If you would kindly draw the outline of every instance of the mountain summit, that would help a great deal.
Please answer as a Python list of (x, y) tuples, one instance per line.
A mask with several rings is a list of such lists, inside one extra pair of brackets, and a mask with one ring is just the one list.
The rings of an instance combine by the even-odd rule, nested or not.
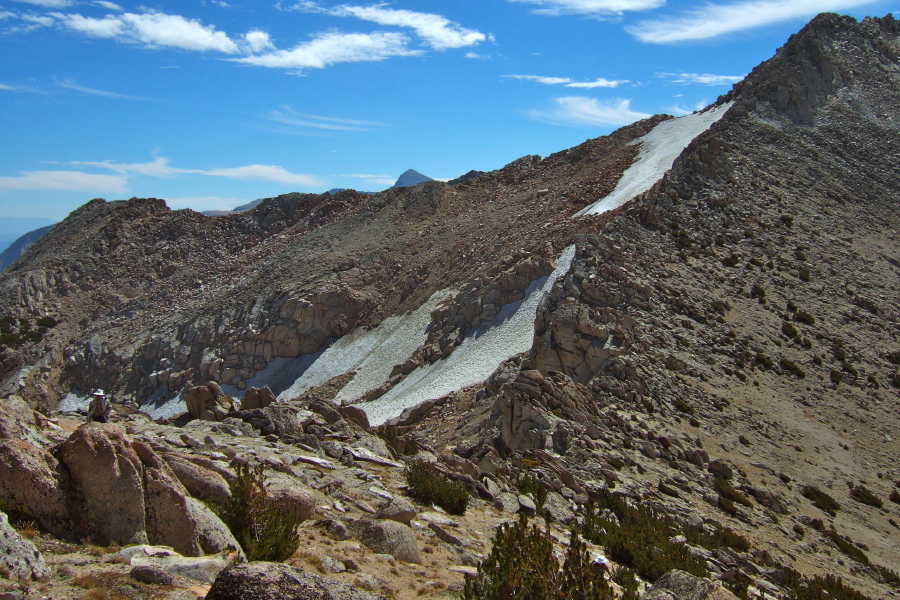
[(397, 188), (410, 187), (422, 183), (435, 180), (412, 169), (410, 169), (402, 173), (392, 188)]

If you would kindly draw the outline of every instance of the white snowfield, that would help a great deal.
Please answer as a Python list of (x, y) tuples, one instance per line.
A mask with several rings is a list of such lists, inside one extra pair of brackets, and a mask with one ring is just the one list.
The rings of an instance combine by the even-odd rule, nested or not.
[(496, 318), (482, 325), (465, 337), (459, 347), (448, 357), (432, 364), (422, 366), (411, 373), (396, 386), (378, 399), (357, 405), (365, 410), (372, 425), (379, 425), (398, 415), (407, 408), (413, 407), (427, 400), (439, 398), (462, 388), (484, 381), (507, 359), (529, 349), (533, 343), (534, 323), (539, 303), (552, 288), (557, 279), (568, 271), (575, 254), (575, 245), (566, 248), (557, 260), (555, 270), (548, 276), (533, 282), (526, 291), (526, 296), (523, 300), (504, 306)]
[(675, 160), (696, 137), (707, 130), (724, 115), (732, 103), (730, 102), (701, 113), (695, 113), (660, 123), (646, 135), (631, 143), (642, 145), (637, 159), (623, 174), (615, 189), (607, 196), (583, 208), (574, 216), (594, 215), (618, 208), (636, 196), (647, 191), (670, 170)]
[[(555, 270), (551, 274), (532, 283), (523, 300), (503, 307), (499, 316), (470, 333), (449, 357), (416, 369), (380, 398), (357, 405), (365, 410), (372, 425), (379, 425), (426, 400), (438, 398), (485, 380), (508, 358), (529, 350), (533, 342), (534, 324), (538, 305), (559, 278), (568, 271), (575, 254), (575, 246), (569, 246), (558, 257)], [(246, 382), (248, 386), (270, 385), (281, 400), (294, 398), (338, 375), (354, 372), (354, 377), (338, 394), (334, 401), (352, 402), (384, 384), (394, 366), (406, 362), (425, 341), (433, 310), (454, 292), (448, 289), (436, 293), (418, 309), (404, 315), (388, 318), (373, 330), (357, 330), (337, 340), (323, 351), (293, 359), (281, 358), (274, 360), (262, 371)], [(637, 159), (624, 173), (612, 193), (579, 211), (575, 216), (602, 213), (619, 207), (650, 188), (663, 177), (690, 142), (723, 116), (731, 103), (709, 110), (662, 122), (646, 135), (631, 143), (642, 145)], [(185, 410), (180, 396), (153, 410), (161, 415), (175, 409)], [(83, 399), (69, 396), (67, 405), (77, 406)], [(236, 388), (222, 386), (229, 395), (240, 395)]]

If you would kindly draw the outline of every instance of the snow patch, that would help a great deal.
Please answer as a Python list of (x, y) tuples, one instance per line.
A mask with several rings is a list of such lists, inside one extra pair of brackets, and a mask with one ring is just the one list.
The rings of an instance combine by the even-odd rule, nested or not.
[(356, 405), (366, 411), (372, 425), (379, 425), (405, 410), (429, 399), (435, 399), (471, 385), (484, 381), (507, 359), (532, 348), (534, 332), (534, 323), (539, 303), (552, 288), (558, 278), (568, 271), (575, 254), (575, 245), (566, 248), (558, 258), (555, 270), (548, 276), (535, 281), (526, 291), (526, 297), (521, 301), (505, 305), (495, 319), (482, 325), (466, 336), (458, 348), (448, 357), (429, 365), (425, 365), (415, 370), (384, 395), (377, 399)]
[(682, 117), (661, 122), (647, 134), (631, 143), (641, 145), (639, 155), (633, 164), (624, 172), (615, 189), (610, 194), (577, 212), (574, 216), (594, 215), (618, 208), (636, 196), (647, 191), (670, 170), (674, 161), (695, 138), (707, 130), (726, 113), (733, 103), (729, 102), (701, 113), (695, 113)]

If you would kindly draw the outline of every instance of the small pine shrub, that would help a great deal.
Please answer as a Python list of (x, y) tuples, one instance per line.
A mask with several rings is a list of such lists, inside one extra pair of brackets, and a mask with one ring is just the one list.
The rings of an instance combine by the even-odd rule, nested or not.
[[(708, 576), (707, 566), (704, 560), (691, 554), (685, 545), (673, 542), (672, 537), (680, 533), (680, 527), (670, 516), (659, 513), (647, 504), (639, 503), (633, 506), (620, 496), (607, 492), (600, 496), (599, 511), (590, 505), (586, 509), (583, 526), (583, 534), (585, 539), (605, 547), (611, 559), (621, 565), (634, 570), (647, 581), (653, 582), (671, 569), (680, 569), (700, 577)], [(608, 509), (616, 518), (607, 517), (602, 509)]]
[(750, 293), (751, 297), (755, 298), (759, 298), (760, 300), (765, 299), (766, 295), (766, 291), (760, 284), (756, 284), (751, 287)]
[(806, 485), (801, 490), (801, 495), (812, 501), (813, 505), (822, 510), (831, 516), (834, 517), (841, 506), (835, 499), (815, 486), (811, 485)]
[(247, 465), (238, 465), (235, 479), (229, 484), (232, 496), (224, 505), (211, 507), (218, 515), (231, 531), (250, 561), (264, 561), (281, 562), (291, 557), (299, 546), (300, 538), (297, 528), (303, 519), (298, 514), (278, 509), (270, 502), (266, 488), (264, 470), (261, 465), (252, 468)]
[(792, 324), (786, 321), (782, 326), (782, 332), (786, 337), (790, 338), (794, 338), (798, 336), (799, 332), (797, 328)]
[(889, 496), (889, 500), (897, 504), (900, 504), (900, 490), (899, 492), (897, 488), (893, 489)]
[(791, 360), (786, 358), (781, 358), (780, 363), (781, 367), (787, 371), (791, 372), (799, 378), (802, 379), (806, 377), (806, 372), (801, 367)]
[(784, 575), (780, 585), (789, 591), (790, 597), (796, 600), (871, 600), (870, 598), (848, 586), (838, 577), (832, 575), (816, 576), (810, 579), (803, 576), (798, 572), (788, 567), (782, 567)]
[(488, 557), (479, 567), (476, 576), (466, 577), (463, 593), (463, 600), (491, 600), (559, 598), (566, 600), (611, 600), (613, 595), (597, 565), (591, 563), (584, 544), (577, 532), (573, 532), (562, 570), (554, 553), (554, 541), (548, 532), (543, 532), (535, 525), (529, 527), (527, 518), (522, 516), (518, 522), (502, 524), (494, 538), (492, 549)]
[(850, 493), (850, 497), (866, 505), (882, 508), (883, 506), (883, 500), (876, 495), (863, 485), (859, 485), (851, 488)]
[(674, 404), (677, 409), (682, 412), (693, 415), (695, 412), (694, 408), (690, 406), (687, 402), (680, 398), (676, 398), (674, 401)]
[(870, 562), (866, 554), (858, 547), (846, 536), (842, 536), (833, 529), (824, 532), (824, 536), (833, 542), (840, 551), (852, 559), (869, 566)]
[(526, 495), (530, 495), (535, 502), (538, 512), (542, 510), (549, 492), (545, 486), (532, 474), (529, 473), (522, 476), (516, 484), (516, 487), (520, 494)]
[(830, 370), (830, 381), (836, 386), (842, 382), (843, 376), (842, 372), (834, 369)]
[(793, 315), (794, 320), (808, 325), (814, 325), (816, 321), (814, 316), (806, 311), (802, 310), (797, 310)]
[(735, 255), (731, 255), (721, 260), (721, 263), (725, 266), (731, 268), (735, 267), (739, 263), (739, 258)]
[(408, 464), (404, 471), (404, 475), (410, 496), (426, 504), (439, 506), (450, 514), (457, 515), (464, 514), (469, 502), (469, 495), (463, 483), (451, 480), (433, 465), (425, 461), (415, 460)]
[(757, 363), (761, 365), (766, 368), (771, 369), (774, 365), (774, 363), (770, 357), (763, 352), (759, 352), (755, 358)]

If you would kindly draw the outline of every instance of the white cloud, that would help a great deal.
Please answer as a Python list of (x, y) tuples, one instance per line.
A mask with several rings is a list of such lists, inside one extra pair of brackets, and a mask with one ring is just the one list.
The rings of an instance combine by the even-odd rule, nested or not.
[(63, 8), (71, 6), (76, 3), (72, 0), (13, 0), (17, 2), (29, 4), (46, 8)]
[(223, 32), (215, 30), (215, 26), (205, 26), (198, 21), (181, 16), (154, 12), (138, 13), (125, 13), (121, 15), (109, 15), (101, 19), (74, 14), (59, 15), (70, 29), (93, 37), (118, 39), (122, 41), (143, 43), (151, 47), (168, 47), (198, 51), (216, 51), (232, 54), (239, 52), (238, 45)]
[(466, 47), (476, 45), (486, 40), (488, 36), (475, 30), (467, 29), (439, 15), (406, 10), (385, 8), (383, 4), (368, 6), (359, 6), (341, 5), (327, 10), (327, 14), (335, 16), (349, 16), (383, 25), (410, 28), (431, 47), (436, 50)]
[(356, 33), (347, 34), (338, 32), (328, 32), (316, 36), (311, 41), (300, 44), (289, 50), (279, 50), (264, 54), (232, 59), (236, 62), (265, 67), (295, 69), (322, 68), (338, 63), (349, 62), (379, 61), (396, 56), (414, 56), (422, 53), (408, 48), (406, 35), (390, 32), (374, 32), (370, 34)]
[(16, 16), (15, 13), (8, 11), (0, 11), (0, 21), (2, 21), (13, 17)]
[(608, 80), (604, 78), (599, 78), (593, 81), (578, 82), (570, 78), (537, 76), (531, 75), (506, 75), (505, 77), (519, 80), (536, 82), (546, 85), (563, 85), (570, 88), (590, 89), (601, 88), (615, 88), (624, 83), (628, 83), (628, 80)]
[(279, 166), (257, 164), (231, 168), (224, 168), (201, 171), (205, 175), (252, 181), (266, 181), (284, 184), (308, 186), (317, 186), (322, 184), (315, 176), (292, 173)]
[(601, 102), (596, 99), (584, 97), (561, 97), (554, 99), (556, 106), (550, 111), (530, 111), (530, 116), (535, 119), (551, 123), (575, 126), (620, 126), (627, 125), (641, 119), (647, 118), (651, 115), (630, 110), (630, 99), (615, 99)]
[(626, 27), (626, 31), (644, 43), (665, 44), (712, 38), (726, 34), (795, 19), (805, 19), (822, 12), (843, 10), (872, 3), (876, 0), (792, 0), (788, 2), (781, 0), (747, 0), (729, 4), (708, 3), (703, 6), (685, 11), (681, 16), (673, 16), (639, 22), (633, 26)]
[(133, 100), (148, 100), (145, 98), (107, 91), (87, 87), (79, 84), (69, 77), (63, 80), (54, 79), (55, 83), (60, 87), (92, 95), (110, 98)]
[(483, 60), (490, 60), (492, 56), (488, 55), (480, 54), (471, 51), (465, 53), (464, 57), (468, 59)]
[(281, 109), (271, 111), (268, 116), (269, 120), (293, 127), (337, 131), (368, 131), (373, 128), (382, 126), (380, 123), (321, 116), (297, 112), (287, 106), (282, 106)]
[(355, 178), (364, 180), (366, 183), (374, 185), (393, 185), (396, 181), (397, 178), (387, 174), (344, 174), (340, 177)]
[(540, 83), (546, 85), (552, 85), (563, 84), (572, 82), (572, 79), (568, 78), (552, 77), (529, 75), (507, 75), (503, 77), (526, 81), (530, 81)]
[(608, 80), (604, 78), (598, 78), (593, 81), (583, 82), (573, 82), (569, 83), (564, 87), (585, 89), (606, 88), (615, 88), (622, 84), (629, 83), (629, 80)]
[(127, 191), (127, 177), (119, 175), (101, 175), (75, 171), (32, 171), (28, 172), (20, 172), (20, 176), (10, 176), (0, 177), (0, 192), (7, 190), (46, 190), (69, 191), (101, 193), (123, 193)]
[(251, 53), (257, 53), (274, 48), (268, 33), (260, 30), (251, 30), (251, 31), (243, 35), (243, 38), (245, 46)]
[(619, 15), (625, 12), (655, 9), (665, 4), (665, 0), (509, 0), (507, 1), (539, 5), (545, 8), (536, 9), (534, 13), (552, 16), (569, 15), (585, 15), (599, 17), (606, 17), (614, 15)]
[(122, 11), (123, 9), (121, 6), (113, 2), (106, 0), (95, 0), (94, 3), (96, 5), (107, 9), (117, 11)]
[(703, 99), (695, 103), (693, 107), (686, 107), (682, 104), (669, 107), (666, 111), (667, 112), (676, 116), (683, 116), (701, 110), (706, 107), (709, 103), (707, 100)]
[(202, 169), (184, 169), (170, 166), (168, 158), (156, 156), (152, 162), (142, 163), (118, 163), (110, 161), (94, 162), (86, 161), (72, 162), (73, 165), (88, 166), (110, 170), (124, 177), (137, 175), (144, 176), (166, 178), (186, 174), (193, 174), (253, 181), (266, 181), (285, 184), (308, 186), (317, 186), (322, 184), (315, 176), (290, 172), (280, 166), (272, 165), (249, 165), (230, 168)]
[(720, 85), (733, 84), (743, 80), (746, 75), (733, 76), (709, 74), (709, 73), (702, 74), (694, 73), (661, 73), (659, 77), (670, 78), (674, 83), (711, 85)]

